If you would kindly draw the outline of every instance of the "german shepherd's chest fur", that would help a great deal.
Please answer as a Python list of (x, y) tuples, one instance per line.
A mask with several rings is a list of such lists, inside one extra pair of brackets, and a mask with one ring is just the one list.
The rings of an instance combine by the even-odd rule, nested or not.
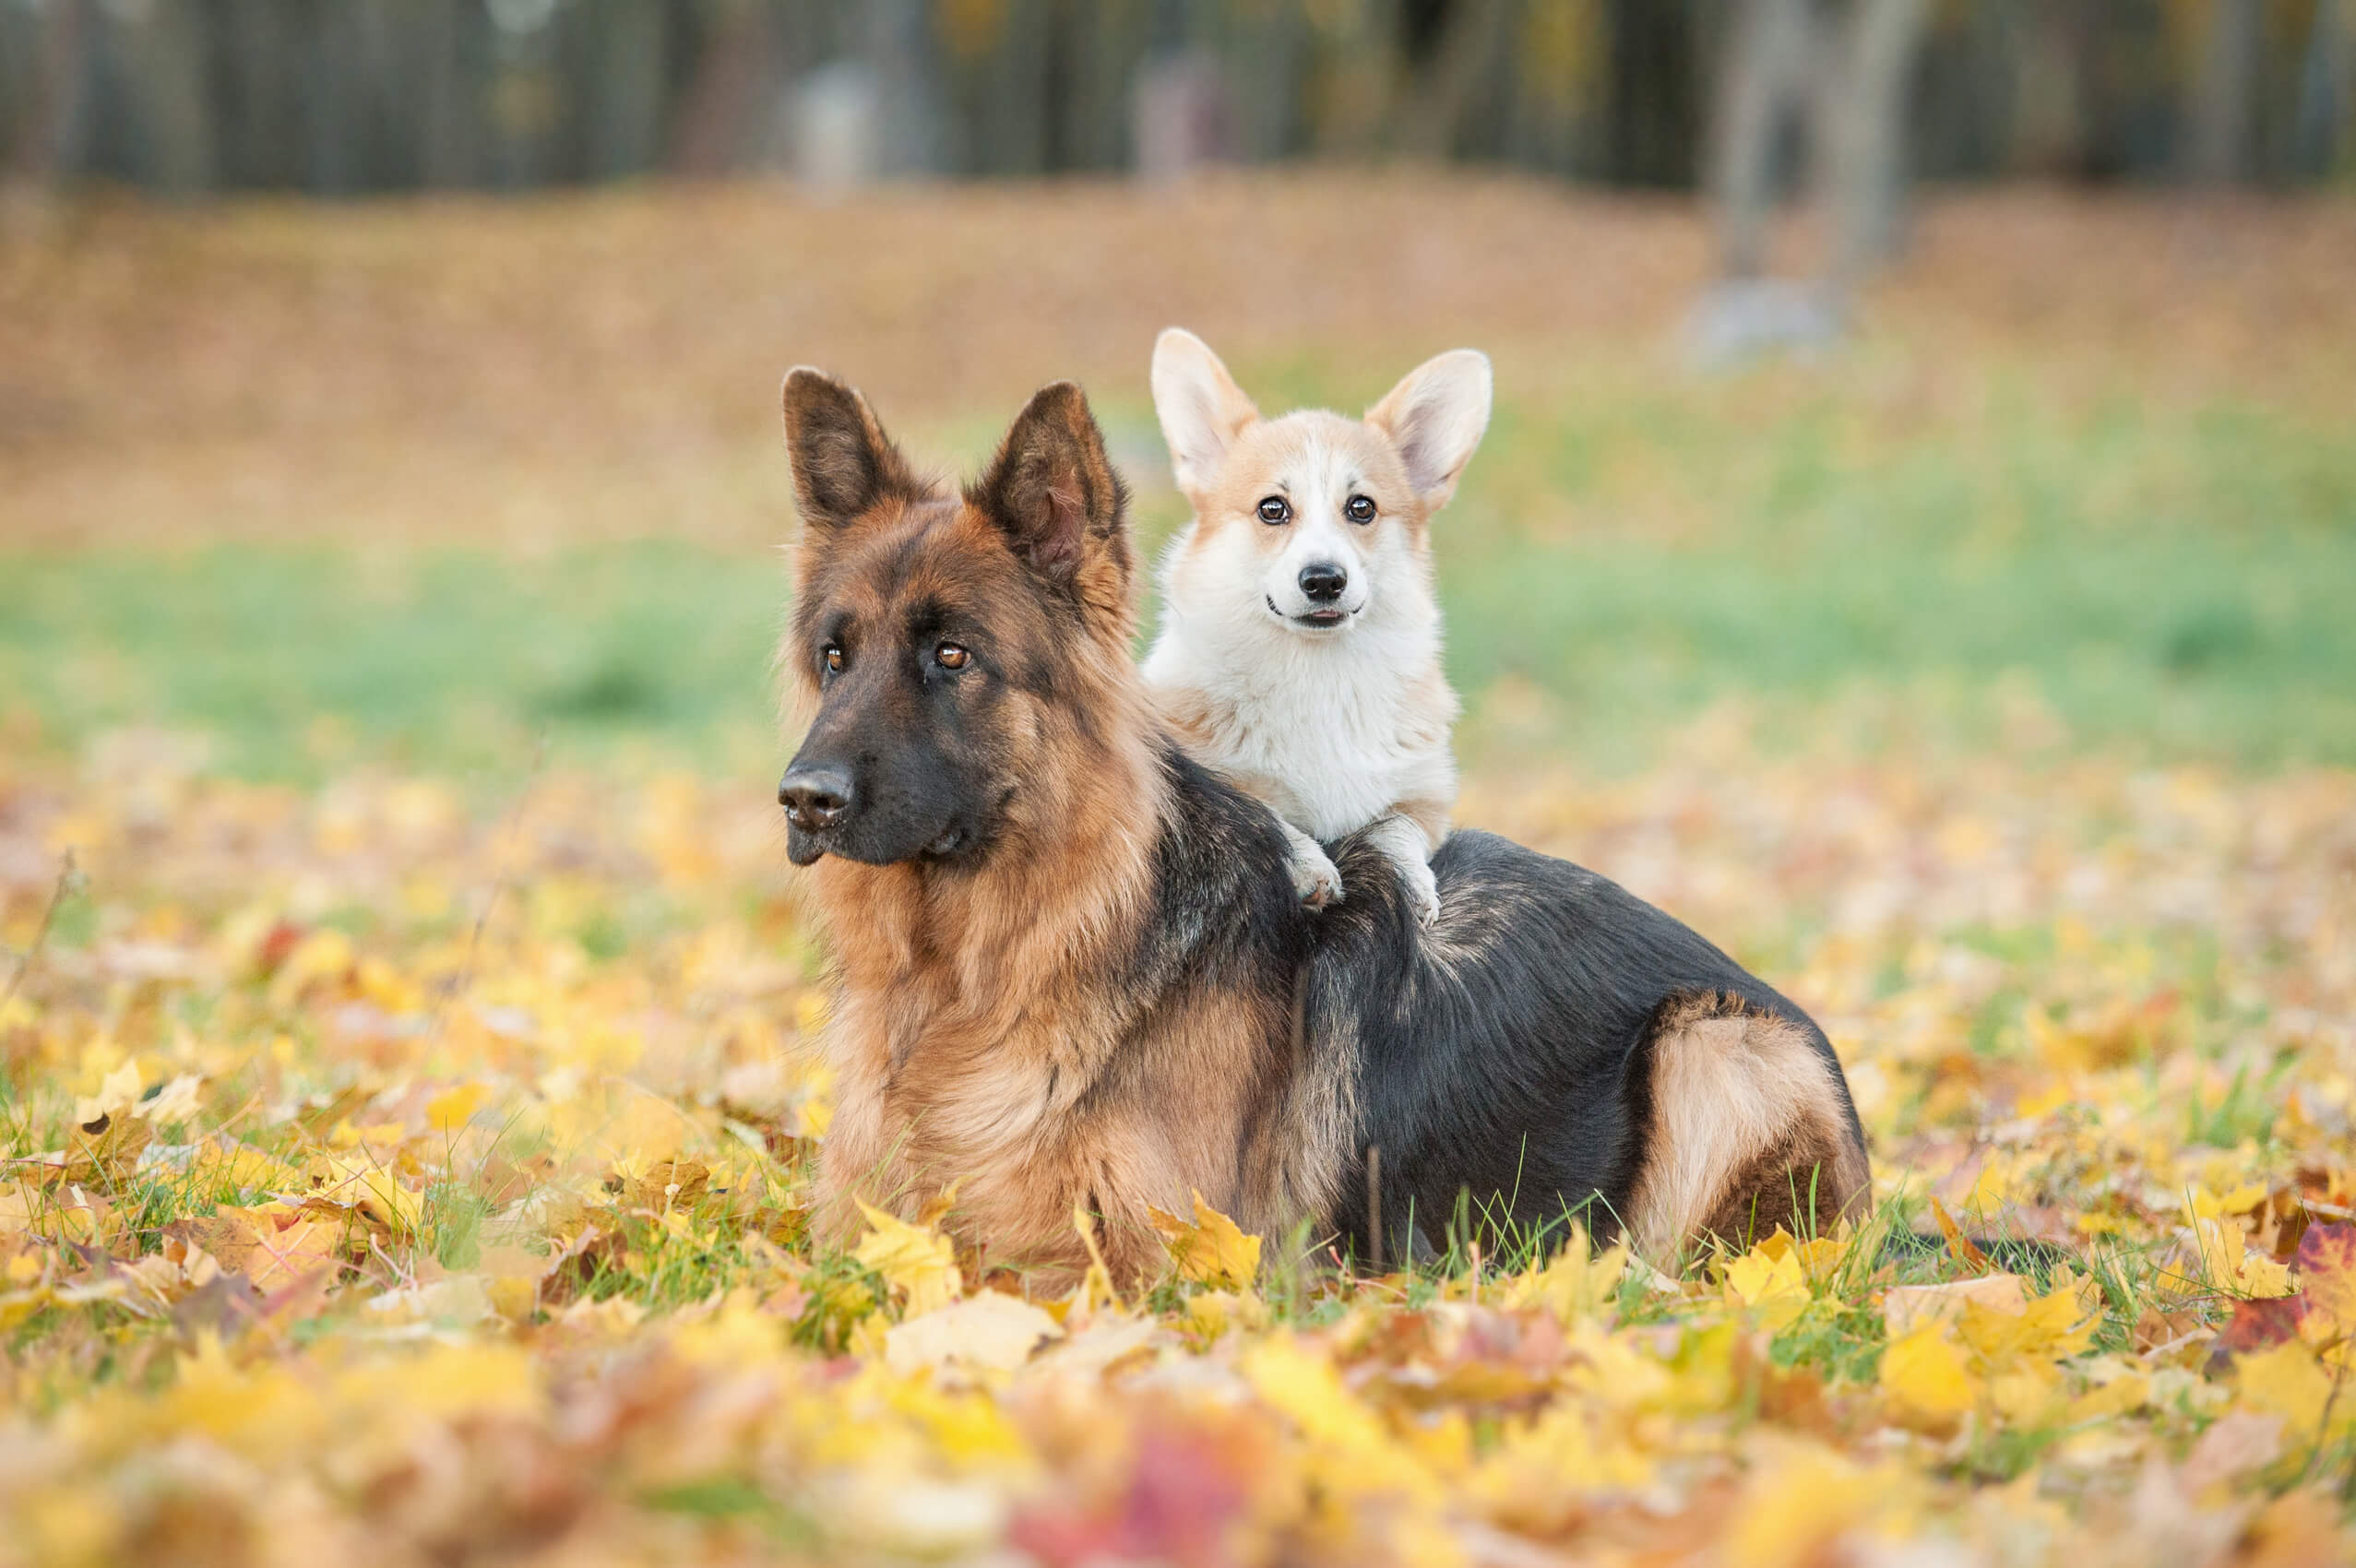
[[(1172, 749), (1156, 758), (1143, 792), (1164, 809), (1138, 814), (1160, 829), (1148, 848), (1109, 821), (1094, 843), (1084, 830), (1047, 874), (1004, 866), (975, 873), (914, 862), (874, 868), (828, 859), (819, 868), (839, 935), (844, 1002), (828, 1033), (837, 1105), (827, 1145), (827, 1178), (908, 1207), (957, 1182), (959, 1221), (982, 1241), (986, 1263), (1033, 1269), (1072, 1262), (1076, 1209), (1101, 1222), (1108, 1256), (1124, 1274), (1149, 1269), (1158, 1243), (1143, 1219), (1148, 1206), (1184, 1213), (1193, 1192), (1250, 1226), (1267, 1229), (1314, 1207), (1330, 1181), (1303, 1176), (1280, 1119), (1293, 992), (1305, 950), (1303, 919), (1282, 879), (1267, 873), (1283, 843), (1272, 822), (1201, 788), (1200, 771)], [(1102, 868), (1103, 876), (1070, 876), (1071, 866)]]

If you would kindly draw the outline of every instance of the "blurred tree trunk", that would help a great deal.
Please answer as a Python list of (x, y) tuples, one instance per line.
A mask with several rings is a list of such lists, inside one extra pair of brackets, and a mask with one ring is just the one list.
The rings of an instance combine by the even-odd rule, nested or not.
[(1131, 156), (1129, 130), (1131, 76), (1143, 52), (1148, 6), (1140, 0), (1065, 0), (1058, 22), (1062, 42), (1062, 123), (1056, 137), (1059, 161), (1067, 168), (1113, 171), (1126, 165)]
[(2027, 0), (2018, 22), (2009, 162), (2013, 171), (2041, 175), (2083, 176), (2091, 165), (2087, 63), (2090, 41), (2090, 22), (2079, 0)]
[(1310, 70), (1310, 21), (1300, 6), (1259, 4), (1257, 0), (1232, 0), (1223, 7), (1226, 22), (1221, 55), (1228, 81), (1236, 154), (1246, 160), (1268, 160), (1292, 156), (1307, 147), (1310, 134), (1304, 88)]
[(666, 33), (661, 0), (595, 0), (589, 16), (589, 83), (584, 84), (585, 123), (584, 172), (590, 178), (610, 178), (639, 174), (653, 166), (659, 155), (663, 99), (667, 84)]
[(461, 0), (410, 0), (419, 63), (421, 118), (416, 155), (421, 184), (429, 188), (466, 187), (481, 183), (482, 162), (480, 62), (473, 56)]
[(1609, 65), (1605, 111), (1604, 176), (1616, 184), (1662, 187), (1689, 186), (1706, 155), (1696, 144), (1692, 129), (1707, 117), (1696, 99), (1708, 93), (1707, 74), (1696, 57), (1695, 15), (1692, 6), (1656, 0), (1607, 0)]
[(1901, 247), (1908, 165), (1906, 95), (1928, 17), (1928, 0), (1857, 0), (1847, 33), (1838, 47), (1823, 122), (1820, 164), (1833, 220), (1831, 279), (1835, 290), (1846, 293), (1874, 267), (1893, 259)]
[(79, 113), (89, 69), (89, 0), (52, 0), (33, 14), (35, 27), (23, 108), (11, 130), (9, 160), (5, 184), (11, 208), (39, 206), (55, 187), (67, 164), (67, 141)]
[(1389, 141), (1390, 120), (1397, 91), (1399, 0), (1362, 0), (1356, 4), (1318, 7), (1311, 13), (1318, 32), (1311, 72), (1309, 121), (1312, 148), (1318, 154), (1350, 160), (1377, 157)]
[(1464, 149), (1475, 107), (1494, 102), (1497, 71), (1516, 8), (1507, 0), (1458, 0), (1446, 9), (1431, 57), (1421, 63), (1400, 113), (1400, 146), (1410, 154), (1432, 159), (1446, 159)]
[(2264, 9), (2263, 0), (2210, 0), (2206, 35), (2194, 89), (2188, 172), (2196, 184), (2217, 186), (2233, 184), (2249, 176), (2254, 88), (2257, 77)]
[(2302, 175), (2327, 174), (2349, 164), (2356, 151), (2356, 0), (2315, 0), (2302, 61), (2298, 109), (2294, 132), (2294, 167)]
[(757, 124), (774, 102), (777, 82), (773, 59), (773, 28), (767, 6), (757, 0), (705, 0), (700, 8), (704, 44), (672, 125), (668, 167), (675, 173), (696, 176), (716, 175), (735, 167)]
[(120, 56), (135, 101), (139, 130), (137, 172), (142, 185), (173, 196), (190, 196), (212, 187), (217, 163), (211, 98), (207, 74), (207, 31), (193, 0), (151, 0), (143, 8), (125, 8), (115, 18)]
[(982, 84), (979, 97), (982, 171), (994, 174), (1034, 175), (1048, 168), (1050, 122), (1047, 103), (1051, 18), (1046, 0), (993, 0), (995, 26), (982, 60)]
[(924, 174), (939, 170), (942, 159), (939, 85), (927, 6), (922, 0), (864, 0), (860, 8), (860, 51), (875, 73), (880, 98), (879, 172), (888, 177)]
[(1604, 95), (1605, 18), (1602, 0), (1523, 0), (1509, 44), (1509, 103), (1503, 141), (1503, 155), (1517, 162), (1531, 164), (1565, 175), (1591, 175), (1597, 167), (1598, 107)]
[(1721, 274), (1733, 279), (1758, 277), (1767, 267), (1769, 224), (1779, 193), (1780, 157), (1788, 130), (1811, 104), (1817, 54), (1816, 26), (1810, 0), (1738, 0), (1719, 70), (1706, 178), (1717, 229)]

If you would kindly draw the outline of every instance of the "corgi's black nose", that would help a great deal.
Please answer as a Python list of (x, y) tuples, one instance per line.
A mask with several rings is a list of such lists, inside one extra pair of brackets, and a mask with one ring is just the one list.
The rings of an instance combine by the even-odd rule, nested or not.
[(1304, 565), (1297, 580), (1302, 592), (1313, 603), (1330, 604), (1339, 600), (1346, 588), (1348, 580), (1346, 572), (1338, 564), (1320, 562)]
[(808, 830), (834, 826), (851, 814), (855, 803), (855, 790), (850, 771), (838, 766), (796, 764), (787, 771), (779, 787), (779, 800), (792, 823)]

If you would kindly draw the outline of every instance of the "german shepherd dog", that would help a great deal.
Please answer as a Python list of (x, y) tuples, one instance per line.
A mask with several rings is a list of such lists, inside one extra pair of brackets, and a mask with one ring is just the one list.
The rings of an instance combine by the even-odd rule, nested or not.
[(784, 424), (803, 529), (783, 663), (810, 724), (779, 787), (791, 861), (810, 869), (830, 929), (840, 996), (827, 1042), (837, 1099), (820, 1166), (819, 1232), (847, 1240), (860, 1198), (906, 1213), (957, 1182), (950, 1228), (994, 1265), (1068, 1280), (1100, 1244), (1118, 1282), (1149, 1279), (1162, 1264), (1149, 1207), (1184, 1212), (1192, 1193), (1263, 1235), (1309, 1222), (1362, 1261), (1423, 1252), (1452, 1216), (1542, 1235), (1576, 1220), (1667, 1263), (1695, 1241), (1826, 1226), (1866, 1201), (1868, 1160), (1842, 1072), (1823, 1033), (1795, 1006), (1685, 926), (1596, 874), (1476, 830), (1454, 834), (1433, 859), (1443, 912), (1421, 928), (1393, 863), (1361, 833), (1330, 847), (1351, 897), (1321, 913), (1303, 908), (1289, 875), (1287, 837), (1269, 809), (1189, 758), (1154, 718), (1132, 657), (1137, 570), (1118, 481), (1080, 388), (1059, 382), (1033, 397), (981, 476), (957, 493), (913, 472), (856, 390), (804, 367), (783, 384)]

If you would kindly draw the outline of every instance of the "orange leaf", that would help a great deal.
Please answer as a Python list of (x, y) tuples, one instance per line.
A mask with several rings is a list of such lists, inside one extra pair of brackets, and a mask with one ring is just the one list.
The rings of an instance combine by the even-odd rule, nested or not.
[(1941, 1202), (1934, 1196), (1932, 1200), (1933, 1213), (1950, 1251), (1965, 1266), (1984, 1272), (1991, 1266), (1988, 1257), (1969, 1236), (1965, 1235)]

